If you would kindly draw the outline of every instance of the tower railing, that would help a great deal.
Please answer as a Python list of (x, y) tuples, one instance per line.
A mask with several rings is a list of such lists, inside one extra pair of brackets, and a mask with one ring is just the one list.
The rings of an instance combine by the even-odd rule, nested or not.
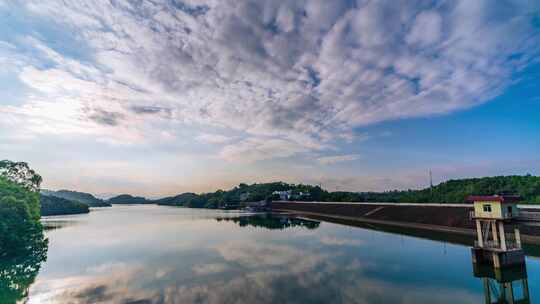
[[(492, 240), (487, 240), (489, 241), (483, 241), (483, 245), (482, 248), (491, 249), (501, 249), (502, 251), (502, 247), (500, 243)], [(518, 243), (514, 240), (506, 240), (506, 248), (507, 250), (520, 249), (520, 247)], [(476, 247), (480, 247), (478, 240), (474, 240), (474, 246)]]

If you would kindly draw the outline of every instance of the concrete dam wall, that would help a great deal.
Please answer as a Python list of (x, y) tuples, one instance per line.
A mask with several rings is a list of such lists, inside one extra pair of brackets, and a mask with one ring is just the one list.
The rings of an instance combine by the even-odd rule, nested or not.
[[(475, 223), (470, 219), (469, 215), (473, 208), (471, 204), (414, 204), (392, 203), (344, 203), (276, 201), (270, 204), (272, 210), (290, 212), (313, 217), (323, 217), (349, 221), (355, 221), (370, 224), (379, 224), (433, 231), (475, 236)], [(519, 225), (524, 241), (528, 243), (540, 244), (540, 225)]]

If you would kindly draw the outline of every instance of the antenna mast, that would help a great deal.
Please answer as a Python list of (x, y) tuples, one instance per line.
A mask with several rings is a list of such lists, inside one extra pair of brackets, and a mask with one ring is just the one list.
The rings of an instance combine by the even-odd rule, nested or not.
[(429, 172), (430, 186), (430, 193), (432, 197), (433, 195), (433, 185), (432, 176), (432, 172), (430, 168)]

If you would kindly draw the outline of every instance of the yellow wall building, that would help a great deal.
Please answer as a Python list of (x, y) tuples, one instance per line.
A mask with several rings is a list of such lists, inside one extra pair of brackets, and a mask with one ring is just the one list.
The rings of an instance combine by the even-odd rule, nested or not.
[(517, 217), (519, 213), (519, 210), (517, 206), (517, 202), (519, 201), (519, 197), (513, 196), (473, 196), (469, 197), (469, 201), (474, 201), (474, 214), (476, 218), (493, 219), (511, 219)]

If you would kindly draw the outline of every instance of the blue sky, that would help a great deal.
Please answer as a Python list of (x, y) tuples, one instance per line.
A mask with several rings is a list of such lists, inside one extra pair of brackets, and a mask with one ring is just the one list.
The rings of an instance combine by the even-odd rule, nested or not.
[(326, 1), (322, 0), (238, 1), (197, 0), (125, 1), (12, 1), (0, 0), (0, 158), (27, 161), (44, 176), (44, 187), (78, 189), (95, 193), (128, 193), (157, 196), (189, 191), (210, 191), (244, 182), (286, 181), (322, 184), (326, 189), (356, 191), (417, 188), (428, 185), (428, 172), (431, 168), (436, 182), (459, 177), (514, 174), (540, 174), (540, 5), (534, 1)]

